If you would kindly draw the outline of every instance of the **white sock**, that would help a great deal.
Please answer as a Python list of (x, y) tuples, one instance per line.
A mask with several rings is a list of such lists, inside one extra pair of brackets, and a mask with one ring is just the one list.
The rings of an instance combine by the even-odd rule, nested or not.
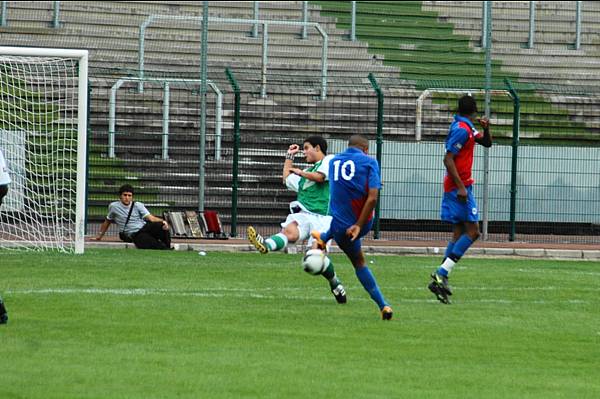
[(456, 263), (456, 262), (449, 258), (446, 258), (446, 259), (440, 267), (447, 271), (447, 272), (449, 275), (452, 270), (452, 269)]

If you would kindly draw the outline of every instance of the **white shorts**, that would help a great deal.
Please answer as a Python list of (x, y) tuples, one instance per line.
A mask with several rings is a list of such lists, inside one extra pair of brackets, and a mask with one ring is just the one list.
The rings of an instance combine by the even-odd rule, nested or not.
[(316, 230), (320, 232), (324, 232), (329, 230), (332, 219), (332, 217), (305, 212), (301, 212), (289, 214), (285, 222), (281, 223), (283, 229), (293, 222), (297, 223), (299, 231), (299, 242), (308, 239), (308, 246), (311, 247), (314, 240), (309, 233), (313, 230)]

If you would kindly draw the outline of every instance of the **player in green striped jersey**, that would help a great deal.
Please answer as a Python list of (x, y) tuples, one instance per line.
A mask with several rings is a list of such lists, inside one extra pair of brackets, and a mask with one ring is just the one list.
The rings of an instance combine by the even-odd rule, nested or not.
[[(287, 188), (298, 193), (297, 200), (290, 203), (290, 213), (285, 222), (281, 223), (282, 228), (281, 232), (265, 239), (256, 230), (253, 226), (249, 226), (247, 231), (249, 240), (261, 254), (284, 249), (290, 243), (308, 239), (308, 247), (312, 246), (313, 239), (309, 233), (313, 230), (325, 231), (329, 229), (331, 217), (327, 215), (329, 203), (329, 184), (328, 180), (329, 162), (332, 157), (327, 155), (327, 141), (319, 136), (312, 136), (303, 141), (303, 150), (307, 161), (311, 166), (303, 170), (293, 166), (293, 161), (300, 148), (297, 144), (289, 145), (283, 169), (283, 182)], [(321, 274), (329, 281), (331, 289), (338, 303), (346, 303), (345, 291), (335, 273), (332, 262), (329, 267)]]

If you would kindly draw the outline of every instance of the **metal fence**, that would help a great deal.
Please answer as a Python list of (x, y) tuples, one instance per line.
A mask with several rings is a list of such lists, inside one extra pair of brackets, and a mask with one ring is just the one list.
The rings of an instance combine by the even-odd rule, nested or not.
[[(481, 105), (484, 97), (482, 89), (440, 88), (456, 82), (431, 82), (439, 88), (421, 102), (421, 140), (417, 140), (417, 99), (424, 93), (410, 86), (396, 86), (384, 79), (379, 82), (375, 76), (357, 76), (346, 85), (333, 86), (325, 102), (320, 98), (318, 82), (287, 82), (284, 76), (269, 76), (273, 84), (267, 99), (261, 96), (260, 80), (238, 79), (234, 68), (217, 83), (223, 92), (223, 120), (219, 152), (217, 152), (217, 123), (214, 112), (208, 112), (206, 167), (205, 208), (219, 211), (228, 232), (243, 237), (250, 223), (266, 235), (277, 232), (295, 195), (286, 189), (280, 178), (286, 149), (311, 135), (322, 135), (329, 141), (330, 154), (344, 151), (347, 139), (352, 133), (366, 134), (371, 139), (371, 154), (380, 160), (384, 186), (381, 192), (379, 223), (371, 236), (387, 240), (441, 240), (447, 237), (449, 227), (438, 220), (444, 168), (443, 164), (443, 140), (460, 96), (471, 92)], [(596, 97), (535, 88), (530, 85), (515, 88), (523, 102), (515, 114), (515, 99), (495, 87), (491, 99), (492, 132), (496, 145), (490, 151), (489, 201), (483, 201), (483, 151), (476, 150), (474, 176), (477, 182), (475, 193), (481, 209), (489, 209), (489, 239), (499, 241), (598, 243), (600, 177), (594, 172), (600, 159), (600, 149), (587, 145), (586, 139), (594, 136)], [(106, 141), (108, 129), (96, 128), (92, 140), (100, 152), (92, 155), (97, 162), (91, 169), (93, 177), (106, 178), (103, 196), (91, 189), (91, 206), (99, 216), (109, 200), (115, 199), (113, 192), (126, 178), (139, 185), (139, 199), (145, 202), (155, 214), (165, 210), (195, 209), (198, 199), (199, 126), (198, 127), (199, 100), (197, 92), (176, 88), (171, 94), (171, 106), (176, 116), (172, 121), (169, 159), (163, 157), (162, 99), (160, 86), (138, 93), (133, 83), (118, 104), (116, 158), (110, 158)], [(569, 109), (578, 108), (581, 121), (572, 120), (568, 126), (560, 117), (548, 119)], [(560, 107), (535, 99), (562, 98)], [(215, 109), (215, 99), (210, 95), (208, 110)], [(239, 106), (236, 109), (235, 87), (239, 88)], [(93, 176), (103, 166), (106, 175)], [(109, 87), (96, 90), (108, 96)], [(308, 166), (298, 159), (298, 166)], [(239, 137), (236, 137), (236, 126), (239, 126)], [(515, 125), (515, 115), (521, 116)]]
[[(373, 236), (384, 239), (446, 239), (448, 227), (439, 222), (438, 212), (443, 174), (443, 141), (459, 95), (469, 92), (483, 105), (487, 89), (495, 143), (486, 160), (478, 150), (475, 166), (476, 194), (481, 207), (488, 212), (489, 239), (596, 243), (598, 183), (595, 177), (600, 114), (597, 67), (592, 55), (599, 49), (595, 29), (600, 7), (593, 2), (477, 2), (441, 2), (210, 2), (207, 32), (200, 32), (201, 7), (190, 2), (148, 3), (124, 2), (46, 2), (3, 2), (3, 42), (11, 45), (90, 48), (92, 67), (88, 205), (92, 233), (121, 183), (130, 181), (138, 188), (136, 196), (158, 214), (165, 210), (197, 208), (198, 204), (220, 211), (227, 230), (242, 237), (247, 224), (258, 224), (264, 233), (276, 232), (293, 195), (279, 182), (286, 147), (316, 133), (327, 137), (332, 152), (342, 151), (349, 134), (364, 133), (372, 140), (372, 152), (380, 161), (384, 183), (378, 211), (380, 219)], [(204, 97), (198, 83), (201, 68), (207, 69), (207, 78), (216, 89)], [(512, 82), (521, 110), (515, 114), (515, 96), (510, 96), (505, 80)], [(25, 28), (55, 27), (36, 36)], [(152, 15), (169, 15), (169, 19), (157, 20), (145, 25)], [(485, 60), (482, 37), (490, 36), (485, 47), (492, 60)], [(111, 88), (121, 80), (122, 84), (111, 103)], [(239, 90), (239, 107), (235, 107), (235, 85)], [(204, 64), (200, 52), (203, 45), (208, 52)], [(326, 37), (307, 28), (319, 26)], [(140, 79), (150, 82), (140, 91)], [(483, 187), (490, 191), (484, 200)]]

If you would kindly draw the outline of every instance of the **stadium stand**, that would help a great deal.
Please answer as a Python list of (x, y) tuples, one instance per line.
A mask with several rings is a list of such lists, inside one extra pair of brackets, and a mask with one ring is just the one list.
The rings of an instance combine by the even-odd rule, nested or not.
[[(113, 199), (115, 190), (124, 179), (139, 187), (137, 198), (157, 212), (168, 209), (195, 208), (198, 196), (199, 97), (196, 90), (171, 88), (170, 154), (168, 160), (160, 159), (162, 90), (148, 85), (142, 97), (130, 85), (118, 91), (117, 118), (117, 158), (106, 158), (108, 102), (110, 88), (119, 77), (137, 76), (139, 26), (151, 14), (201, 16), (201, 5), (182, 1), (162, 4), (154, 2), (61, 2), (60, 29), (51, 28), (52, 2), (8, 2), (8, 25), (0, 30), (4, 45), (79, 48), (88, 48), (90, 52), (92, 94), (90, 124), (92, 139), (90, 145), (89, 220), (92, 225), (104, 215), (107, 201)], [(321, 38), (312, 31), (307, 40), (300, 40), (300, 27), (269, 26), (269, 79), (291, 81), (300, 86), (313, 85), (314, 89), (299, 95), (277, 85), (268, 86), (270, 104), (278, 104), (265, 112), (259, 104), (246, 110), (242, 122), (243, 139), (265, 148), (259, 153), (241, 144), (239, 223), (256, 222), (258, 216), (267, 223), (280, 219), (286, 212), (285, 197), (290, 197), (275, 175), (281, 168), (280, 155), (289, 143), (310, 135), (323, 133), (322, 123), (332, 111), (343, 113), (360, 107), (364, 113), (376, 113), (376, 101), (366, 106), (346, 90), (336, 92), (337, 79), (344, 84), (361, 72), (359, 83), (364, 84), (368, 71), (389, 79), (397, 75), (397, 69), (382, 65), (381, 61), (369, 54), (364, 43), (347, 41), (347, 32), (336, 29), (334, 19), (319, 16), (318, 7), (311, 6), (309, 21), (321, 23), (329, 34), (328, 72), (331, 89), (328, 101), (320, 102), (314, 98), (318, 94), (321, 56)], [(251, 25), (212, 24), (209, 33), (209, 79), (217, 81), (224, 92), (229, 88), (223, 70), (229, 66), (243, 83), (243, 103), (252, 103), (260, 76), (262, 39), (249, 37)], [(146, 41), (145, 76), (198, 78), (200, 39), (197, 21), (181, 21), (175, 25), (168, 21), (155, 23), (147, 30)], [(206, 208), (219, 210), (227, 224), (231, 194), (232, 97), (226, 94), (223, 113), (224, 117), (222, 160), (207, 155)], [(260, 18), (299, 21), (302, 2), (264, 2), (260, 8)], [(210, 15), (223, 18), (252, 18), (252, 2), (210, 2)], [(328, 126), (328, 135), (341, 137), (362, 127), (356, 121), (368, 122), (355, 110), (355, 119), (347, 126)], [(214, 96), (208, 95), (208, 119), (214, 118)], [(214, 134), (208, 131), (207, 153), (214, 154)], [(415, 93), (406, 93), (405, 107), (412, 110)], [(277, 210), (273, 215), (258, 211), (266, 208)], [(261, 137), (258, 143), (251, 140)]]
[[(527, 39), (528, 29), (528, 2), (494, 2), (494, 12), (492, 66), (493, 83), (495, 87), (505, 87), (503, 82), (506, 77), (517, 85), (525, 85), (526, 91), (522, 96), (522, 137), (540, 139), (596, 139), (598, 132), (599, 111), (588, 105), (593, 97), (598, 74), (593, 72), (600, 66), (597, 59), (597, 37), (594, 19), (599, 8), (594, 2), (583, 2), (585, 10), (581, 50), (569, 49), (575, 38), (574, 17), (574, 2), (564, 6), (556, 2), (538, 2), (536, 43), (533, 49), (522, 48)], [(358, 40), (368, 43), (370, 52), (381, 54), (384, 64), (397, 67), (402, 80), (412, 81), (419, 90), (438, 86), (464, 88), (481, 87), (485, 71), (484, 51), (481, 47), (481, 2), (357, 2), (356, 33)], [(497, 136), (510, 137), (512, 105), (506, 96), (493, 99), (492, 119), (499, 128), (495, 130)], [(321, 14), (337, 18), (339, 28), (350, 29), (350, 2), (317, 2), (322, 8)], [(444, 132), (445, 115), (431, 113), (425, 123), (424, 136), (433, 137)], [(545, 94), (526, 86), (529, 82), (551, 91)], [(436, 106), (447, 107), (448, 100), (440, 98)], [(554, 89), (559, 85), (563, 94), (559, 95)]]
[[(369, 43), (369, 50), (374, 53), (383, 54), (386, 64), (399, 67), (403, 78), (419, 81), (423, 80), (452, 79), (463, 80), (465, 76), (474, 77), (483, 77), (484, 55), (481, 46), (481, 26), (482, 2), (450, 1), (407, 2), (357, 2), (357, 35), (360, 40)], [(597, 56), (599, 50), (600, 38), (597, 27), (600, 7), (597, 3), (589, 1), (583, 2), (583, 20), (580, 50), (574, 50), (575, 32), (575, 2), (536, 1), (536, 35), (533, 49), (525, 48), (528, 40), (529, 24), (529, 1), (493, 2), (493, 44), (494, 76), (518, 78), (522, 82), (581, 85), (583, 80), (597, 85), (599, 75), (590, 73), (590, 68), (596, 69), (600, 66)], [(350, 29), (350, 2), (335, 2), (323, 1), (314, 3), (322, 5), (322, 15), (337, 17), (339, 28)]]
[[(8, 2), (8, 26), (1, 31), (4, 45), (22, 45), (26, 44), (43, 46), (84, 47), (91, 51), (91, 68), (136, 70), (138, 66), (138, 44), (139, 26), (151, 15), (164, 15), (198, 17), (201, 13), (201, 6), (187, 2), (170, 2), (163, 4), (152, 2), (108, 2), (63, 2), (60, 9), (61, 23), (59, 30), (49, 27), (52, 2)], [(198, 52), (200, 48), (199, 21), (156, 22), (147, 30), (146, 71), (197, 77), (199, 65)], [(217, 68), (216, 73), (222, 73), (222, 64), (234, 65), (243, 72), (244, 66), (254, 73), (261, 60), (261, 38), (248, 37), (252, 25), (240, 25), (216, 23), (210, 25), (209, 38), (210, 67)], [(309, 40), (299, 40), (300, 27), (284, 27), (271, 25), (269, 29), (269, 49), (270, 69), (274, 74), (279, 68), (286, 72), (292, 64), (298, 70), (320, 70), (321, 39), (309, 30)], [(329, 71), (332, 77), (348, 74), (354, 77), (357, 61), (367, 70), (384, 73), (393, 71), (368, 55), (364, 43), (345, 41), (345, 32), (335, 29), (335, 23), (329, 18), (321, 18), (312, 10), (310, 21), (322, 24), (329, 34)], [(263, 2), (261, 6), (260, 18), (299, 21), (302, 2)], [(210, 17), (252, 19), (252, 2), (210, 2)]]
[[(581, 42), (580, 50), (574, 50), (575, 34), (575, 16), (576, 2), (536, 1), (536, 30), (533, 49), (527, 48), (529, 28), (529, 2), (518, 1), (516, 2), (494, 2), (493, 21), (493, 57), (502, 62), (503, 71), (518, 75), (521, 81), (549, 84), (574, 85), (579, 86), (584, 82), (595, 85), (600, 82), (597, 74), (590, 73), (590, 69), (597, 70), (600, 66), (597, 55), (600, 50), (600, 34), (598, 30), (600, 7), (596, 2), (589, 1), (583, 2)], [(455, 26), (454, 32), (467, 37), (472, 48), (479, 48), (481, 40), (481, 21), (474, 22), (472, 16), (481, 14), (481, 3), (431, 1), (423, 3), (423, 9), (438, 12), (439, 18)]]
[[(309, 2), (309, 20), (321, 24), (329, 35), (329, 89), (327, 101), (317, 100), (320, 88), (321, 38), (313, 32), (302, 41), (299, 27), (269, 26), (268, 100), (257, 99), (260, 76), (262, 39), (250, 37), (251, 25), (215, 23), (210, 26), (208, 75), (225, 93), (223, 116), (222, 157), (218, 160), (214, 130), (214, 96), (209, 94), (206, 171), (206, 208), (219, 210), (226, 225), (230, 218), (233, 99), (223, 70), (229, 66), (242, 83), (243, 102), (239, 216), (240, 229), (259, 220), (270, 226), (283, 218), (290, 195), (278, 182), (284, 147), (311, 134), (324, 134), (331, 139), (342, 139), (357, 131), (374, 135), (377, 103), (366, 77), (370, 71), (389, 86), (398, 88), (386, 90), (385, 136), (397, 140), (414, 138), (415, 98), (435, 80), (483, 79), (485, 58), (479, 45), (481, 28), (471, 17), (481, 14), (481, 2), (461, 2), (457, 7), (444, 2), (358, 2), (357, 41), (349, 41), (349, 2)], [(8, 25), (0, 28), (3, 45), (47, 47), (80, 48), (90, 49), (91, 83), (89, 219), (92, 226), (105, 215), (106, 205), (124, 179), (139, 187), (136, 196), (159, 214), (162, 210), (194, 208), (198, 200), (199, 95), (197, 87), (171, 88), (169, 159), (161, 159), (162, 88), (147, 84), (143, 95), (135, 92), (135, 83), (124, 86), (117, 95), (117, 158), (107, 158), (109, 88), (122, 76), (138, 76), (138, 27), (151, 15), (201, 16), (200, 2), (172, 1), (165, 3), (143, 1), (61, 2), (60, 28), (51, 28), (53, 1), (8, 2)], [(493, 74), (498, 81), (506, 77), (523, 82), (550, 83), (597, 83), (597, 38), (592, 21), (599, 7), (584, 1), (586, 11), (581, 51), (567, 49), (573, 37), (571, 6), (542, 5), (538, 12), (539, 23), (535, 49), (523, 49), (527, 31), (527, 2), (495, 2)], [(146, 30), (145, 76), (199, 79), (200, 34), (197, 21), (189, 20), (157, 22)], [(599, 133), (598, 112), (581, 112), (582, 98), (575, 95), (546, 97), (524, 95), (524, 137), (552, 138), (558, 125), (562, 133), (578, 137)], [(302, 2), (260, 2), (260, 19), (300, 21)], [(224, 18), (252, 18), (252, 2), (210, 2), (210, 16)], [(492, 115), (499, 135), (510, 136), (511, 102), (498, 100)], [(447, 126), (446, 113), (426, 115), (424, 138), (440, 139)], [(433, 98), (427, 106), (448, 111), (447, 100)], [(546, 62), (556, 67), (548, 73)]]

